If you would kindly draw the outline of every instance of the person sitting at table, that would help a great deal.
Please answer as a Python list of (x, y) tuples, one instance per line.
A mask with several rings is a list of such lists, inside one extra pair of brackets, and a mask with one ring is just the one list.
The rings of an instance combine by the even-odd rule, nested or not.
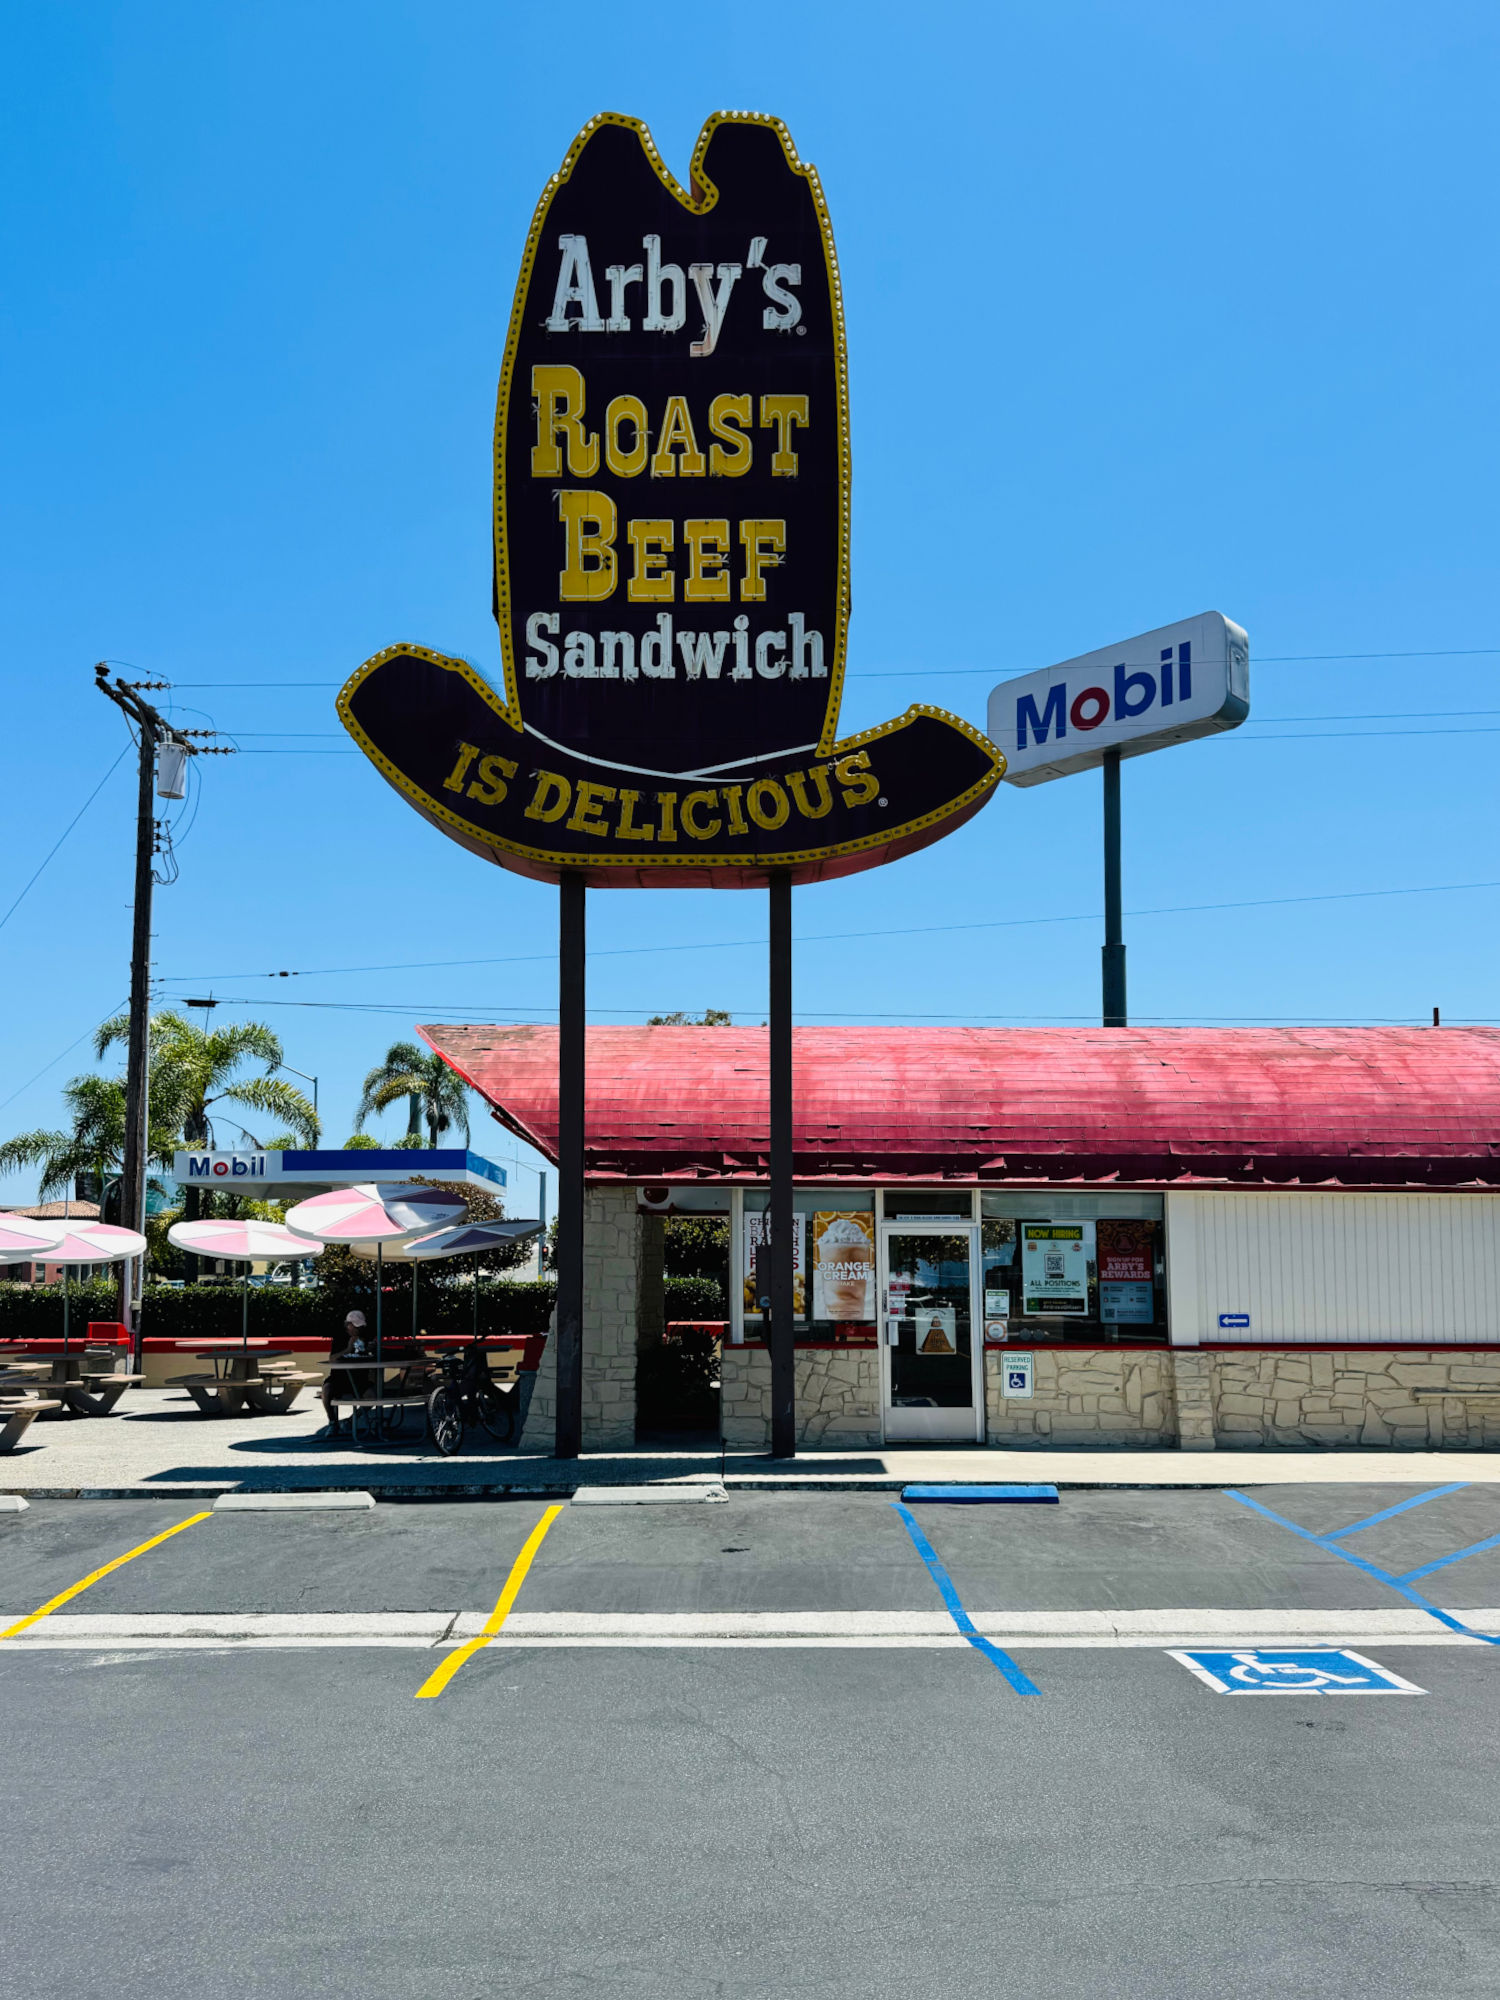
[[(342, 1401), (354, 1401), (361, 1392), (350, 1372), (334, 1365), (319, 1392), (327, 1418), (327, 1426), (321, 1436), (330, 1439), (344, 1435), (344, 1427), (339, 1418), (337, 1405)], [(330, 1361), (335, 1364), (342, 1355), (365, 1352), (365, 1315), (357, 1309), (347, 1313), (342, 1329), (330, 1338)]]

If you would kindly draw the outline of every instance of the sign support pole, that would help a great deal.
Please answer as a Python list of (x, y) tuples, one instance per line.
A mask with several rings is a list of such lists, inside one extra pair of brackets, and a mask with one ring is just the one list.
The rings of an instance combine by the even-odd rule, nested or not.
[(562, 1460), (579, 1457), (582, 1445), (582, 1336), (584, 1293), (585, 1084), (586, 1080), (585, 997), (586, 947), (585, 876), (577, 870), (563, 871), (559, 884), (559, 1185), (558, 1190), (555, 1456)]
[(1112, 747), (1103, 753), (1105, 942), (1102, 949), (1102, 999), (1103, 1025), (1109, 1028), (1127, 1026), (1126, 951), (1123, 936), (1121, 861), (1120, 750)]
[(769, 877), (769, 1022), (770, 1146), (771, 1456), (791, 1459), (796, 1451), (794, 1304), (792, 972), (792, 888), (790, 871), (774, 870)]

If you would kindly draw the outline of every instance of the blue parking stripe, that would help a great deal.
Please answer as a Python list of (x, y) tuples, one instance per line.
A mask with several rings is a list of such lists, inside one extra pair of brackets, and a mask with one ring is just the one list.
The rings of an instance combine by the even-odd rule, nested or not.
[(1500, 1546), (1500, 1535), (1496, 1535), (1447, 1556), (1436, 1559), (1403, 1574), (1398, 1580), (1408, 1584), (1435, 1571), (1462, 1560), (1469, 1556)]
[(1470, 1482), (1457, 1482), (1415, 1496), (1345, 1528), (1331, 1533), (1321, 1538), (1330, 1542), (1341, 1540), (1353, 1534), (1388, 1520), (1428, 1502), (1466, 1488)]
[[(1447, 1628), (1491, 1646), (1500, 1646), (1500, 1637), (1479, 1632), (1432, 1603), (1411, 1587), (1409, 1578), (1396, 1577), (1369, 1562), (1338, 1547), (1334, 1538), (1316, 1534), (1281, 1516), (1243, 1493), (1233, 1489), (1225, 1489), (1226, 1496), (1282, 1526), (1302, 1538), (1322, 1548), (1395, 1591), (1415, 1607), (1436, 1619)], [(1425, 1574), (1426, 1570), (1418, 1570), (1411, 1575)]]
[(988, 1658), (1019, 1696), (1037, 1696), (1042, 1692), (1006, 1653), (979, 1633), (969, 1617), (945, 1568), (908, 1508), (897, 1500), (891, 1504), (900, 1516), (913, 1543), (944, 1600), (947, 1609), (959, 1631), (971, 1646)]

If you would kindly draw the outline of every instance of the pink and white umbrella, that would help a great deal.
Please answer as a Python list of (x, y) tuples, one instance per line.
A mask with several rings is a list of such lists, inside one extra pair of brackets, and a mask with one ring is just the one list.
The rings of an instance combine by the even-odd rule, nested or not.
[(227, 1218), (179, 1222), (168, 1228), (168, 1240), (177, 1247), (199, 1255), (243, 1262), (246, 1267), (242, 1282), (242, 1345), (248, 1347), (248, 1284), (250, 1264), (314, 1257), (324, 1248), (323, 1243), (264, 1220)]
[(58, 1223), (41, 1225), (53, 1232), (46, 1247), (38, 1251), (6, 1253), (0, 1257), (0, 1262), (17, 1262), (29, 1257), (41, 1262), (61, 1264), (64, 1269), (64, 1353), (68, 1348), (70, 1333), (70, 1305), (69, 1268), (74, 1266), (119, 1262), (144, 1255), (147, 1249), (146, 1238), (137, 1232), (119, 1227), (95, 1222), (74, 1222), (59, 1218)]
[(5, 1214), (0, 1216), (0, 1264), (44, 1260), (47, 1252), (61, 1240), (64, 1233), (62, 1223)]
[(64, 1222), (61, 1240), (45, 1253), (45, 1261), (70, 1266), (108, 1262), (118, 1262), (143, 1256), (148, 1247), (146, 1238), (138, 1232), (117, 1226), (93, 1222)]
[(287, 1211), (285, 1221), (289, 1230), (348, 1248), (374, 1247), (376, 1262), (375, 1311), (376, 1358), (380, 1358), (382, 1346), (382, 1260), (387, 1247), (398, 1246), (465, 1218), (466, 1204), (441, 1188), (405, 1183), (401, 1184), (361, 1184), (312, 1197)]
[(299, 1203), (286, 1212), (285, 1223), (290, 1231), (328, 1243), (352, 1246), (359, 1244), (395, 1244), (462, 1219), (466, 1214), (465, 1204), (442, 1189), (415, 1184), (362, 1184), (332, 1190)]
[(199, 1255), (235, 1261), (270, 1262), (313, 1257), (320, 1253), (324, 1244), (277, 1224), (253, 1219), (209, 1219), (174, 1223), (167, 1232), (169, 1243)]

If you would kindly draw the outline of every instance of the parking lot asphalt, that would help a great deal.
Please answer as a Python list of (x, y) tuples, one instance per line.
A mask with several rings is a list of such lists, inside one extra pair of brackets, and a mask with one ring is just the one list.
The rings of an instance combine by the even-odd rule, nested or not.
[[(1499, 1650), (1429, 1625), (1438, 1643), (1363, 1646), (1421, 1696), (1217, 1696), (1157, 1643), (1092, 1648), (1004, 1641), (1042, 1697), (1026, 1700), (957, 1629), (898, 1509), (878, 1494), (753, 1494), (685, 1506), (549, 1508), (543, 1501), (379, 1506), (367, 1513), (215, 1515), (128, 1560), (47, 1619), (442, 1612), (430, 1635), (394, 1648), (212, 1644), (182, 1652), (137, 1633), (54, 1651), (0, 1639), (0, 1698), (8, 1726), (4, 1927), (8, 1983), (47, 2000), (457, 1996), (684, 1995), (1184, 2000), (1246, 1990), (1337, 2000), (1451, 2000), (1500, 1993), (1500, 1893), (1495, 1799), (1500, 1786)], [(1256, 1615), (1312, 1609), (1424, 1617), (1376, 1576), (1221, 1492), (1072, 1493), (1057, 1507), (912, 1509), (963, 1608), (1000, 1617), (1198, 1606)], [(412, 1699), (462, 1629), (478, 1633), (530, 1542), (515, 1621), (594, 1616), (933, 1614), (915, 1643), (753, 1645), (516, 1643), (503, 1627), (430, 1701)], [(191, 1504), (48, 1500), (0, 1521), (0, 1608), (12, 1621), (193, 1514)], [(1500, 1534), (1500, 1492), (1479, 1486), (1430, 1498), (1346, 1538), (1386, 1575), (1403, 1575)], [(1264, 1498), (1287, 1523), (1325, 1536), (1412, 1500), (1411, 1488), (1281, 1488)], [(1448, 1608), (1500, 1606), (1500, 1551), (1483, 1550), (1425, 1578)]]
[[(1068, 1493), (1059, 1507), (918, 1507), (965, 1605), (980, 1611), (1183, 1607), (1377, 1608), (1398, 1601), (1367, 1572), (1219, 1492)], [(526, 1581), (526, 1611), (924, 1611), (938, 1602), (897, 1512), (882, 1495), (733, 1493), (724, 1505), (564, 1509)], [(75, 1611), (184, 1613), (487, 1610), (547, 1501), (521, 1498), (494, 1502), (383, 1504), (365, 1513), (219, 1514), (94, 1584)], [(186, 1501), (34, 1501), (25, 1515), (0, 1517), (0, 1612), (20, 1617), (111, 1558), (201, 1510)], [(1347, 1549), (1398, 1575), (1500, 1533), (1500, 1493), (1485, 1485), (1448, 1493), (1350, 1537)], [(1413, 1497), (1406, 1488), (1276, 1488), (1262, 1504), (1317, 1534), (1340, 1529)], [(1500, 1606), (1500, 1545), (1458, 1562), (1428, 1582), (1449, 1609)]]
[(5, 1944), (14, 1990), (58, 2000), (217, 2000), (217, 1996), (644, 1995), (1005, 1996), (1005, 2000), (1189, 2000), (1245, 1990), (1346, 2000), (1445, 2000), (1500, 1991), (1500, 1885), (1495, 1876), (1496, 1709), (1490, 1657), (1458, 1649), (1388, 1657), (1430, 1691), (1422, 1700), (1217, 1699), (1161, 1653), (1048, 1655), (1043, 1701), (1018, 1702), (974, 1653), (535, 1652), (494, 1647), (473, 1661), (439, 1703), (414, 1704), (400, 1655), (19, 1656), (0, 1671), (10, 1735)]

